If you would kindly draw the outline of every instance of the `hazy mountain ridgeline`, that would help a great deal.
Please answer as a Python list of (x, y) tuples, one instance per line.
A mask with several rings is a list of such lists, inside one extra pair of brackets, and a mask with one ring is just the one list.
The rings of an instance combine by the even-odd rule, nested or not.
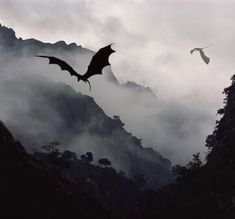
[[(123, 173), (117, 173), (113, 168), (103, 168), (87, 164), (83, 164), (79, 161), (63, 175), (61, 167), (52, 167), (46, 163), (36, 160), (32, 156), (27, 154), (19, 142), (15, 140), (2, 123), (0, 125), (1, 167), (2, 178), (0, 182), (0, 197), (4, 204), (0, 207), (7, 213), (17, 213), (27, 218), (72, 218), (75, 214), (82, 218), (93, 218), (98, 216), (104, 218), (112, 218), (112, 215), (130, 218), (140, 218), (150, 219), (154, 218), (207, 219), (230, 219), (235, 218), (235, 175), (235, 154), (234, 145), (235, 139), (234, 126), (235, 110), (234, 106), (235, 98), (235, 76), (232, 76), (232, 85), (224, 90), (226, 96), (224, 108), (217, 111), (222, 117), (216, 124), (215, 131), (206, 139), (206, 146), (210, 149), (205, 166), (195, 165), (195, 160), (185, 167), (178, 167), (176, 182), (158, 190), (142, 191), (133, 181), (126, 179)], [(28, 48), (17, 46), (22, 49), (17, 49), (16, 44), (26, 43), (24, 40), (16, 39), (13, 31), (6, 28), (1, 28), (1, 49), (0, 100), (1, 104), (0, 117), (4, 119), (16, 137), (26, 143), (28, 149), (42, 146), (52, 140), (59, 140), (64, 148), (84, 154), (88, 151), (92, 151), (95, 159), (106, 158), (111, 160), (114, 167), (126, 170), (131, 176), (146, 175), (148, 184), (160, 185), (170, 179), (169, 169), (171, 164), (150, 148), (143, 148), (141, 140), (133, 136), (124, 129), (122, 122), (117, 115), (112, 119), (106, 115), (91, 97), (80, 94), (69, 86), (50, 80), (50, 76), (45, 79), (39, 73), (46, 70), (41, 64), (39, 69), (35, 69), (38, 74), (29, 74), (28, 66), (33, 63), (26, 60), (32, 55), (30, 51), (33, 46), (29, 43)], [(69, 178), (74, 175), (70, 171), (78, 173), (78, 178)], [(60, 47), (50, 51), (64, 52)], [(134, 89), (139, 90), (139, 85), (134, 85)], [(37, 52), (43, 50), (35, 46)], [(49, 47), (56, 45), (48, 43)], [(52, 76), (59, 75), (51, 72)], [(130, 83), (125, 86), (133, 87)], [(123, 188), (126, 195), (122, 195)], [(126, 199), (129, 204), (124, 205)]]
[[(25, 145), (28, 150), (39, 150), (40, 147), (54, 140), (60, 141), (63, 149), (68, 149), (81, 154), (91, 150), (94, 155), (95, 162), (99, 159), (105, 157), (111, 160), (113, 167), (119, 170), (123, 170), (132, 178), (141, 175), (147, 176), (147, 186), (153, 187), (162, 185), (172, 180), (171, 171), (171, 164), (158, 153), (152, 149), (143, 147), (140, 140), (124, 129), (124, 124), (117, 115), (113, 119), (107, 116), (101, 108), (96, 103), (92, 97), (86, 96), (79, 93), (69, 86), (61, 83), (66, 79), (69, 84), (74, 78), (70, 81), (69, 73), (64, 72), (60, 74), (58, 67), (54, 66), (56, 70), (53, 74), (48, 74), (47, 61), (43, 60), (35, 60), (31, 57), (36, 54), (51, 54), (65, 57), (74, 53), (84, 69), (85, 64), (81, 62), (91, 56), (95, 53), (74, 44), (67, 45), (65, 42), (58, 42), (54, 44), (45, 43), (32, 39), (27, 40), (17, 39), (13, 30), (5, 27), (0, 27), (0, 43), (1, 47), (0, 64), (1, 64), (0, 97), (1, 107), (0, 112), (0, 116), (18, 139)], [(149, 89), (130, 83), (123, 88), (113, 75), (110, 69), (106, 69), (105, 77), (114, 85), (119, 86), (123, 89), (138, 89), (140, 94), (146, 96), (145, 93), (151, 98), (155, 98)], [(52, 81), (52, 77), (57, 78)], [(84, 86), (87, 91), (88, 87)]]
[[(60, 172), (56, 171), (49, 166), (42, 162), (33, 158), (31, 155), (27, 154), (22, 145), (17, 141), (15, 141), (13, 137), (1, 121), (0, 123), (0, 149), (1, 147), (0, 162), (1, 177), (0, 184), (0, 197), (1, 203), (0, 212), (1, 218), (34, 218), (38, 219), (45, 218), (56, 218), (60, 219), (77, 217), (80, 218), (92, 219), (97, 217), (97, 215), (105, 219), (117, 218), (112, 211), (104, 208), (100, 200), (96, 199), (100, 191), (98, 189), (90, 195), (85, 194), (89, 193), (89, 189), (98, 185), (83, 181), (81, 184), (77, 184), (63, 177)], [(106, 169), (102, 168), (104, 172), (96, 171), (104, 177), (102, 178), (111, 176), (106, 173)], [(114, 173), (115, 179), (123, 178)]]
[[(232, 77), (232, 85), (224, 90), (226, 95), (224, 108), (217, 111), (223, 116), (217, 123), (215, 130), (207, 139), (207, 145), (210, 150), (207, 164), (203, 166), (191, 163), (190, 167), (182, 167), (180, 175), (178, 175), (176, 183), (164, 187), (158, 190), (143, 191), (132, 181), (127, 179), (122, 173), (117, 173), (113, 168), (103, 168), (91, 165), (80, 160), (75, 161), (71, 160), (72, 165), (56, 164), (52, 164), (34, 159), (32, 156), (27, 154), (19, 142), (14, 140), (11, 134), (1, 122), (0, 125), (0, 139), (1, 153), (0, 166), (2, 177), (0, 183), (1, 214), (13, 219), (13, 215), (21, 216), (25, 218), (72, 218), (75, 214), (81, 218), (93, 218), (98, 216), (104, 218), (124, 218), (143, 218), (147, 219), (158, 218), (162, 218), (171, 219), (175, 218), (210, 219), (231, 219), (235, 217), (235, 206), (234, 202), (235, 192), (235, 178), (234, 174), (235, 170), (234, 162), (235, 158), (234, 143), (235, 142), (233, 117), (234, 119), (235, 76)], [(75, 169), (76, 174), (72, 173)]]
[[(144, 87), (133, 82), (128, 82), (121, 84), (115, 77), (111, 70), (115, 65), (104, 67), (102, 76), (97, 75), (90, 78), (92, 89), (90, 93), (88, 85), (82, 82), (78, 83), (75, 77), (70, 77), (68, 72), (60, 70), (59, 66), (53, 65), (48, 65), (48, 60), (36, 57), (33, 55), (50, 55), (63, 59), (69, 63), (78, 73), (82, 74), (87, 70), (87, 66), (95, 52), (74, 44), (67, 44), (63, 41), (52, 43), (44, 43), (34, 39), (28, 39), (24, 40), (16, 37), (14, 31), (5, 27), (0, 27), (0, 47), (1, 53), (0, 57), (1, 65), (1, 81), (8, 80), (12, 81), (24, 76), (25, 78), (37, 76), (36, 82), (39, 77), (43, 77), (50, 81), (68, 84), (76, 91), (93, 97), (97, 103), (110, 118), (117, 114), (125, 124), (125, 129), (142, 139), (143, 145), (153, 148), (169, 159), (174, 163), (184, 163), (191, 159), (192, 154), (204, 150), (204, 143), (208, 130), (212, 130), (214, 121), (213, 114), (208, 108), (204, 108), (202, 104), (195, 104), (187, 101), (191, 97), (183, 98), (172, 98), (165, 96), (156, 96), (149, 87)], [(119, 53), (115, 43), (112, 48), (118, 51), (110, 56), (110, 63), (114, 64), (115, 55), (117, 58)], [(115, 72), (116, 76), (120, 72)], [(100, 48), (97, 46), (96, 51)], [(106, 45), (99, 45), (101, 47)], [(147, 73), (143, 72), (143, 75)]]

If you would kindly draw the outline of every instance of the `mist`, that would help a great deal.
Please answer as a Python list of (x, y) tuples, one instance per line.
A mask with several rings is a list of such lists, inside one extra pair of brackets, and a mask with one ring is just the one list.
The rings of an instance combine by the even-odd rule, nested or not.
[[(191, 97), (194, 103), (172, 98), (163, 98), (159, 95), (154, 96), (151, 92), (147, 91), (137, 92), (135, 89), (127, 87), (113, 80), (110, 66), (106, 67), (102, 76), (93, 76), (90, 80), (92, 88), (90, 92), (87, 84), (81, 82), (77, 83), (76, 78), (69, 76), (69, 73), (60, 71), (59, 67), (55, 65), (48, 65), (48, 60), (34, 57), (31, 51), (28, 48), (23, 50), (21, 57), (17, 56), (17, 51), (13, 50), (5, 55), (0, 56), (1, 72), (1, 92), (0, 96), (1, 106), (0, 115), (19, 140), (29, 148), (39, 148), (43, 145), (54, 140), (58, 140), (65, 144), (66, 148), (71, 149), (81, 154), (91, 150), (99, 157), (103, 155), (109, 157), (113, 157), (112, 152), (107, 150), (113, 139), (102, 139), (98, 136), (92, 136), (86, 132), (87, 127), (82, 127), (83, 130), (77, 138), (76, 133), (70, 133), (70, 130), (65, 131), (66, 124), (63, 118), (48, 97), (48, 94), (42, 91), (51, 87), (48, 92), (59, 89), (58, 84), (66, 84), (72, 87), (76, 91), (92, 97), (108, 116), (118, 115), (125, 124), (125, 129), (129, 132), (141, 139), (145, 147), (152, 147), (174, 163), (185, 163), (191, 159), (193, 153), (202, 152), (203, 157), (207, 151), (204, 146), (206, 137), (214, 127), (215, 121), (215, 114), (213, 110), (207, 108), (206, 103), (203, 104), (199, 94), (195, 93)], [(81, 49), (80, 52), (67, 52), (62, 50), (54, 51), (48, 49), (40, 51), (47, 55), (53, 55), (64, 59), (73, 66), (80, 73), (85, 71), (91, 58), (94, 53), (90, 51)], [(118, 160), (113, 159), (116, 166), (121, 168)], [(97, 151), (97, 142), (100, 142), (101, 147)], [(92, 121), (96, 124), (100, 121)]]
[[(137, 96), (134, 92), (125, 90), (97, 76), (92, 79), (93, 90), (89, 93), (86, 85), (79, 84), (71, 77), (67, 77), (54, 66), (46, 66), (46, 60), (32, 60), (33, 65), (40, 69), (27, 70), (20, 64), (21, 68), (14, 67), (19, 71), (30, 74), (42, 75), (54, 81), (70, 85), (76, 90), (94, 97), (97, 102), (109, 116), (116, 114), (120, 115), (125, 124), (126, 129), (143, 140), (144, 146), (151, 146), (173, 161), (183, 163), (191, 158), (191, 154), (201, 151), (203, 156), (206, 150), (204, 146), (206, 136), (211, 133), (215, 125), (217, 109), (222, 107), (223, 100), (222, 89), (228, 85), (234, 66), (235, 51), (231, 49), (233, 44), (235, 26), (234, 21), (234, 2), (230, 0), (222, 1), (218, 0), (192, 1), (179, 0), (175, 1), (149, 0), (145, 1), (139, 0), (120, 1), (104, 0), (100, 1), (86, 0), (77, 1), (71, 0), (53, 0), (46, 3), (38, 0), (30, 1), (0, 0), (0, 21), (5, 25), (14, 28), (18, 37), (29, 38), (35, 38), (48, 42), (63, 40), (69, 43), (73, 42), (95, 51), (110, 43), (114, 43), (113, 47), (117, 52), (110, 57), (111, 68), (117, 79), (122, 83), (130, 81), (150, 87), (157, 97), (156, 101), (145, 95)], [(86, 70), (89, 54), (73, 56), (59, 53), (59, 57), (64, 57), (82, 73)], [(213, 47), (207, 48), (206, 53), (211, 59), (210, 65), (205, 65), (198, 54), (190, 55), (189, 50), (195, 47), (205, 46), (212, 43)], [(5, 62), (3, 68), (10, 68)], [(52, 50), (47, 53), (55, 55)], [(56, 9), (56, 18), (53, 14)]]

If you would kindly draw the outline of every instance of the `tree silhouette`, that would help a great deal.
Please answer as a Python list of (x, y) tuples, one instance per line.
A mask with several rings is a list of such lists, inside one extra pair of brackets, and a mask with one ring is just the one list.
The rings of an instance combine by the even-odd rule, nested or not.
[(187, 164), (187, 168), (190, 170), (192, 170), (196, 168), (198, 168), (202, 166), (202, 162), (200, 156), (200, 152), (199, 152), (195, 154), (193, 154), (193, 160), (191, 161)]
[(116, 122), (116, 123), (122, 127), (124, 127), (125, 124), (121, 121), (120, 116), (116, 115), (114, 115), (113, 118)]
[(75, 152), (71, 152), (71, 151), (66, 150), (62, 153), (62, 157), (61, 158), (66, 161), (73, 161), (77, 160), (77, 154)]
[(223, 108), (218, 110), (218, 114), (222, 115), (222, 116), (219, 121), (216, 122), (216, 125), (214, 130), (212, 134), (208, 136), (206, 141), (206, 145), (209, 149), (209, 152), (207, 156), (207, 162), (211, 164), (217, 163), (220, 162), (232, 165), (233, 166), (235, 162), (234, 156), (233, 154), (235, 130), (235, 113), (234, 115), (235, 109), (235, 76), (234, 74), (231, 78), (232, 82), (230, 86), (224, 89), (223, 94), (225, 95), (224, 102), (224, 106)]
[(136, 184), (140, 187), (144, 187), (147, 180), (145, 176), (143, 175), (138, 175), (134, 177), (134, 180)]
[(61, 152), (58, 147), (59, 147), (60, 143), (61, 142), (55, 141), (53, 141), (48, 144), (41, 147), (44, 150), (48, 153), (48, 157), (50, 162), (55, 163), (57, 163), (61, 154)]
[(71, 152), (71, 151), (66, 150), (62, 153), (61, 160), (61, 165), (62, 163), (63, 167), (68, 168), (70, 168), (73, 162), (77, 161), (77, 154), (75, 152)]
[(93, 156), (92, 152), (86, 152), (86, 154), (82, 154), (81, 156), (81, 160), (85, 163), (91, 163), (93, 160)]
[(111, 166), (111, 162), (106, 158), (101, 158), (103, 159), (99, 159), (98, 163), (101, 165), (105, 166), (103, 167)]
[(177, 165), (176, 165), (172, 167), (172, 171), (176, 181), (179, 181), (184, 178), (189, 171), (185, 166)]
[(193, 158), (192, 161), (191, 161), (185, 166), (177, 165), (173, 166), (172, 170), (174, 177), (175, 175), (175, 180), (178, 181), (182, 180), (186, 175), (187, 177), (187, 174), (196, 169), (202, 166), (202, 162), (200, 157), (200, 153), (195, 153), (197, 154), (193, 154)]

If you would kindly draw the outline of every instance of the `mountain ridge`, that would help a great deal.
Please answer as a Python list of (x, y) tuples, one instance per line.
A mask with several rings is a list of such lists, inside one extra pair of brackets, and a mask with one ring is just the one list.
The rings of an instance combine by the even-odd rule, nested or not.
[[(19, 48), (19, 49), (26, 48), (29, 46), (34, 48), (34, 52), (38, 51), (37, 47), (41, 49), (50, 48), (48, 49), (60, 50), (60, 49), (71, 52), (80, 52), (81, 50), (86, 53), (89, 53), (93, 55), (95, 54), (95, 52), (89, 49), (85, 48), (80, 45), (78, 45), (75, 43), (71, 43), (67, 44), (65, 41), (61, 40), (57, 41), (54, 43), (47, 43), (33, 38), (25, 39), (20, 38), (22, 37), (17, 38), (14, 30), (5, 26), (0, 23), (0, 29), (1, 33), (0, 38), (0, 44), (1, 44), (7, 47), (11, 47), (15, 46)], [(130, 88), (128, 89), (134, 88), (135, 91), (148, 93), (155, 97), (157, 96), (154, 93), (151, 89), (151, 88), (140, 85), (134, 82), (128, 81), (125, 83), (121, 84), (111, 71), (110, 73), (105, 76), (112, 82), (117, 85), (122, 86), (125, 88)]]
[[(76, 92), (69, 86), (47, 80), (42, 77), (36, 77), (32, 75), (18, 78), (15, 75), (13, 80), (7, 80), (1, 83), (0, 91), (8, 96), (10, 103), (9, 110), (12, 114), (6, 122), (15, 135), (23, 141), (23, 144), (30, 148), (35, 147), (39, 147), (49, 142), (51, 138), (60, 141), (64, 147), (68, 147), (83, 153), (87, 145), (89, 150), (93, 150), (98, 157), (105, 156), (111, 160), (115, 168), (124, 170), (132, 178), (138, 175), (144, 175), (148, 178), (147, 185), (151, 187), (160, 186), (165, 184), (172, 180), (171, 171), (171, 163), (157, 152), (143, 147), (140, 140), (124, 129), (124, 124), (117, 115), (114, 119), (107, 117), (103, 110), (98, 106), (92, 97), (86, 96)], [(95, 53), (74, 44), (73, 43), (72, 47), (61, 41), (54, 44), (45, 44), (39, 41), (32, 39), (25, 40), (17, 39), (13, 30), (2, 26), (0, 29), (0, 41), (6, 41), (6, 57), (13, 52), (16, 52), (15, 56), (19, 57), (24, 56), (32, 56), (35, 52), (40, 53), (50, 50), (50, 53), (57, 52), (61, 53), (76, 50), (91, 54)], [(109, 73), (112, 82), (119, 83), (110, 70)], [(22, 126), (25, 126), (25, 131), (29, 126), (31, 131), (25, 132)], [(15, 100), (19, 103), (17, 111), (12, 110), (17, 107)], [(21, 102), (22, 100), (27, 107), (26, 110)], [(3, 52), (1, 56), (5, 57)], [(12, 37), (4, 37), (9, 35)]]
[(98, 215), (108, 219), (112, 218), (116, 218), (97, 201), (87, 195), (78, 187), (69, 181), (62, 178), (56, 172), (51, 170), (48, 166), (34, 159), (31, 155), (27, 154), (20, 142), (15, 140), (10, 132), (0, 120), (0, 145), (1, 153), (0, 166), (1, 174), (5, 177), (1, 177), (0, 186), (1, 211), (0, 215), (4, 218), (13, 218), (17, 217), (26, 218), (34, 218), (38, 219), (43, 218), (69, 218), (76, 215), (80, 218), (93, 218)]

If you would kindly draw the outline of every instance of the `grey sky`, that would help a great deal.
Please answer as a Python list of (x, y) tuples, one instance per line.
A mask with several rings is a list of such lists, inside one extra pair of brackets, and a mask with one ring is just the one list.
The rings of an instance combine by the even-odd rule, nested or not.
[[(174, 0), (170, 1), (164, 0), (98, 0), (52, 0), (48, 1), (36, 0), (0, 0), (0, 23), (13, 28), (19, 37), (28, 38), (35, 38), (45, 41), (55, 42), (62, 39), (68, 42), (74, 42), (95, 51), (99, 48), (111, 42), (115, 43), (113, 47), (117, 52), (111, 56), (112, 69), (116, 77), (123, 82), (129, 80), (151, 87), (158, 97), (164, 102), (177, 102), (181, 105), (189, 107), (191, 111), (205, 112), (205, 115), (212, 115), (204, 119), (209, 122), (203, 125), (203, 132), (198, 144), (203, 144), (202, 140), (213, 129), (216, 110), (222, 106), (222, 89), (230, 84), (229, 80), (235, 68), (233, 44), (235, 37), (235, 15), (234, 11), (235, 1), (199, 0)], [(204, 46), (211, 43), (215, 45), (204, 52), (211, 58), (211, 64), (205, 65), (197, 54), (191, 56), (189, 52), (193, 47)], [(114, 109), (104, 104), (104, 110), (108, 113)], [(195, 152), (201, 149), (203, 145), (199, 145)], [(187, 118), (186, 114), (181, 116)]]
[[(114, 47), (118, 52), (111, 57), (112, 67), (115, 75), (122, 81), (131, 80), (150, 86), (155, 91), (166, 96), (177, 96), (187, 95), (193, 91), (207, 92), (205, 85), (209, 90), (213, 89), (221, 92), (221, 88), (226, 84), (233, 68), (233, 52), (230, 48), (233, 42), (235, 25), (233, 21), (235, 17), (233, 9), (235, 5), (232, 1), (162, 1), (144, 0), (128, 1), (102, 0), (98, 1), (92, 0), (53, 0), (49, 1), (29, 0), (0, 0), (0, 19), (2, 23), (15, 29), (18, 35), (24, 38), (35, 38), (52, 42), (63, 39), (69, 42), (75, 42), (96, 51), (99, 47), (114, 41)], [(203, 46), (210, 43), (216, 44), (206, 51), (211, 58), (211, 64), (207, 67), (196, 55), (192, 57), (188, 51), (195, 46)]]

